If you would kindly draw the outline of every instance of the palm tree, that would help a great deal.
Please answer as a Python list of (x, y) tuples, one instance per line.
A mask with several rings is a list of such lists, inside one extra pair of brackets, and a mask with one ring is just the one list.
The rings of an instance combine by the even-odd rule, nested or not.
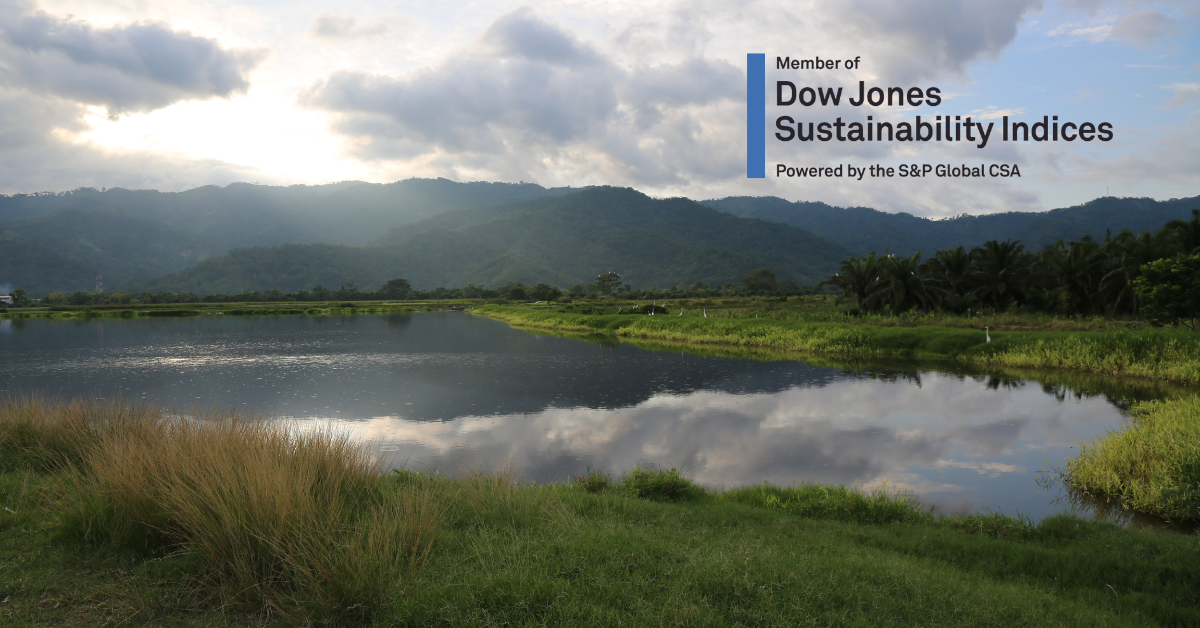
[(885, 306), (890, 307), (892, 312), (896, 314), (915, 308), (926, 310), (936, 307), (941, 302), (941, 294), (933, 280), (923, 271), (920, 261), (920, 252), (908, 257), (891, 256), (883, 258), (878, 278), (865, 301), (867, 309), (874, 311), (882, 310)]
[(856, 307), (863, 307), (866, 300), (876, 284), (880, 279), (881, 266), (884, 260), (872, 252), (869, 256), (860, 258), (852, 258), (842, 261), (840, 272), (818, 285), (831, 285), (841, 288), (845, 297), (853, 297)]
[(923, 265), (923, 269), (930, 278), (937, 283), (942, 293), (942, 302), (945, 307), (956, 312), (966, 311), (970, 304), (969, 298), (974, 271), (972, 256), (962, 245), (956, 248), (939, 251)]
[(1122, 304), (1129, 303), (1128, 311), (1135, 314), (1138, 310), (1137, 294), (1133, 287), (1133, 282), (1140, 274), (1140, 270), (1143, 265), (1163, 257), (1166, 249), (1161, 237), (1157, 238), (1148, 231), (1143, 231), (1135, 236), (1130, 230), (1124, 230), (1114, 237), (1108, 238), (1105, 243), (1107, 255), (1107, 272), (1100, 280), (1100, 290), (1109, 297), (1105, 300), (1110, 305), (1110, 314), (1114, 315), (1121, 310)]
[(1054, 244), (1043, 249), (1039, 266), (1046, 271), (1045, 277), (1054, 299), (1065, 313), (1089, 313), (1092, 309), (1100, 290), (1101, 279), (1104, 275), (1105, 257), (1104, 250), (1091, 237), (1086, 237), (1079, 241), (1066, 244), (1060, 239)]
[(1028, 290), (1032, 271), (1032, 255), (1025, 253), (1025, 247), (1018, 241), (1009, 240), (1004, 242), (992, 240), (985, 243), (983, 247), (972, 250), (975, 269), (973, 276), (974, 294), (985, 305), (1003, 311), (1013, 302), (1022, 303)]

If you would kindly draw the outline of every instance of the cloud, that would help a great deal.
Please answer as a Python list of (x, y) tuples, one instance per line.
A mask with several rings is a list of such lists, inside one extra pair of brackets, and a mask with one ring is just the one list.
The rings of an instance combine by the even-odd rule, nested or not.
[(1043, 3), (1039, 0), (1000, 0), (985, 2), (966, 0), (918, 0), (902, 3), (885, 0), (851, 0), (837, 3), (832, 22), (835, 28), (847, 31), (872, 53), (871, 58), (881, 60), (882, 73), (897, 80), (935, 77), (945, 72), (966, 76), (967, 63), (980, 58), (995, 59), (1016, 37), (1019, 25), (1026, 15), (1040, 11)]
[[(405, 74), (346, 70), (332, 72), (300, 92), (300, 105), (332, 113), (331, 130), (343, 137), (345, 154), (394, 173), (424, 172), (467, 179), (489, 178), (535, 180), (548, 185), (621, 182), (662, 194), (704, 195), (710, 189), (721, 195), (749, 190), (795, 196), (796, 190), (774, 180), (751, 187), (744, 178), (744, 69), (730, 60), (706, 55), (702, 36), (692, 45), (672, 48), (665, 42), (675, 29), (669, 16), (660, 24), (640, 24), (636, 36), (621, 28), (611, 41), (585, 39), (527, 7), (500, 16), (481, 29), (475, 42), (446, 53), (440, 61)], [(847, 27), (844, 11), (827, 4), (795, 12), (806, 28), (823, 33), (812, 45), (829, 40), (875, 42), (876, 50), (829, 51), (829, 55), (862, 53), (864, 59), (889, 59), (883, 64), (871, 62), (878, 80), (903, 85), (918, 75), (929, 78), (962, 71), (974, 59), (999, 54), (1011, 41), (1023, 16), (1040, 8), (1039, 2), (1019, 1), (986, 6), (953, 2), (940, 13), (929, 5), (917, 5), (910, 16), (885, 29), (883, 23)], [(1012, 183), (995, 181), (983, 207), (977, 184), (919, 199), (917, 192), (896, 196), (893, 187), (877, 182), (852, 185), (833, 180), (806, 187), (806, 193), (837, 202), (874, 204), (891, 209), (938, 213), (942, 204), (988, 211), (1035, 206), (1038, 195), (1011, 189)], [(878, 161), (910, 157), (896, 154), (897, 147), (886, 143), (804, 146), (804, 158), (815, 164), (850, 156)], [(694, 13), (706, 15), (704, 24), (737, 23), (745, 17), (697, 6)], [(768, 163), (790, 162), (798, 157), (796, 147), (768, 145)], [(891, 8), (862, 1), (856, 5), (865, 14), (888, 14)], [(990, 108), (977, 112), (988, 120), (1023, 110)], [(841, 114), (855, 120), (887, 112), (863, 110)], [(946, 154), (955, 159), (980, 157), (976, 152)], [(996, 148), (986, 157), (1013, 159)], [(781, 42), (763, 44), (767, 50), (786, 49)], [(924, 21), (939, 16), (932, 26)]]
[(0, 5), (0, 192), (69, 189), (87, 185), (178, 190), (199, 181), (212, 182), (257, 178), (255, 170), (215, 160), (193, 160), (151, 151), (109, 152), (77, 139), (91, 128), (85, 119), (89, 106), (106, 109), (111, 118), (123, 112), (144, 111), (164, 107), (178, 101), (226, 97), (248, 90), (248, 73), (261, 59), (263, 52), (225, 49), (216, 41), (154, 23), (137, 23), (100, 29), (82, 20), (56, 17), (19, 2)]
[(484, 49), (456, 55), (439, 66), (426, 69), (405, 78), (355, 71), (337, 71), (300, 94), (300, 101), (305, 105), (344, 114), (335, 128), (343, 134), (364, 139), (363, 156), (383, 157), (390, 151), (405, 155), (443, 149), (477, 152), (502, 152), (510, 131), (521, 135), (520, 143), (572, 141), (588, 135), (590, 125), (604, 122), (618, 105), (613, 83), (614, 69), (566, 33), (520, 9), (496, 20), (483, 36)]
[(1194, 101), (1200, 100), (1200, 83), (1176, 83), (1164, 86), (1164, 88), (1175, 92), (1173, 96), (1165, 102), (1166, 106), (1174, 108), (1182, 107)]
[(534, 62), (540, 62), (561, 67), (582, 67), (601, 63), (599, 55), (593, 50), (577, 41), (574, 36), (552, 24), (538, 18), (530, 8), (522, 8), (497, 18), (485, 31), (482, 40), (496, 49), (503, 56), (521, 58)]
[(1150, 8), (1130, 13), (1121, 18), (1113, 27), (1109, 35), (1111, 39), (1122, 40), (1141, 45), (1146, 45), (1156, 39), (1170, 37), (1178, 33), (1180, 29), (1179, 25), (1173, 18)]
[[(485, 29), (476, 44), (449, 56), (446, 61), (402, 77), (356, 71), (337, 71), (302, 92), (298, 100), (305, 106), (338, 113), (334, 131), (352, 139), (350, 149), (357, 158), (372, 160), (409, 159), (440, 160), (452, 154), (459, 168), (520, 177), (553, 162), (566, 169), (602, 170), (636, 181), (680, 179), (701, 174), (731, 177), (738, 171), (726, 138), (714, 143), (712, 135), (720, 125), (702, 124), (698, 111), (732, 104), (744, 95), (744, 73), (727, 62), (703, 58), (631, 68), (622, 67), (565, 29), (544, 20), (528, 9), (519, 9), (499, 17)], [(664, 155), (663, 146), (671, 146), (678, 155)], [(722, 115), (736, 121), (739, 115), (731, 112)]]
[(1025, 108), (1017, 108), (999, 109), (994, 106), (990, 105), (982, 109), (979, 109), (971, 111), (973, 119), (978, 120), (1000, 119), (1006, 116), (1012, 117), (1024, 114)]
[(387, 33), (387, 25), (380, 23), (360, 24), (354, 16), (346, 14), (334, 14), (326, 12), (321, 12), (315, 16), (310, 24), (307, 32), (310, 36), (321, 39), (341, 42), (368, 39), (381, 36)]
[(41, 11), (27, 10), (19, 4), (0, 11), (0, 81), (7, 86), (60, 97), (77, 102), (105, 106), (113, 114), (157, 109), (181, 100), (227, 97), (244, 92), (249, 88), (248, 74), (266, 56), (263, 50), (225, 49), (216, 40), (174, 30), (163, 24), (146, 22), (97, 29), (85, 21), (57, 17)]
[(196, 181), (219, 184), (268, 178), (254, 168), (236, 165), (212, 159), (190, 159), (153, 151), (113, 152), (103, 150), (90, 144), (76, 142), (73, 137), (87, 129), (82, 105), (49, 96), (20, 94), (0, 90), (0, 193), (65, 190), (85, 186), (178, 191), (194, 187)]

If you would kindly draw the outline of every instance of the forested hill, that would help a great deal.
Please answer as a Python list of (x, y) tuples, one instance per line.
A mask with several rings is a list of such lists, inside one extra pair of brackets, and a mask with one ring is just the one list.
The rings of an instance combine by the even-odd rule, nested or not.
[(419, 288), (473, 285), (493, 286), (517, 280), (528, 284), (543, 282), (564, 287), (592, 282), (598, 274), (615, 270), (624, 281), (639, 287), (664, 287), (700, 281), (715, 285), (738, 281), (752, 269), (767, 268), (803, 286), (825, 280), (852, 250), (798, 228), (729, 215), (684, 198), (654, 199), (632, 189), (603, 187), (556, 196), (479, 208), (453, 210), (391, 231), (367, 246), (299, 245), (234, 250), (227, 256), (213, 258), (176, 273), (130, 287), (138, 290), (228, 293), (275, 288), (290, 292), (317, 286), (335, 287), (353, 280), (362, 288), (374, 289), (390, 278), (403, 277)]
[(316, 186), (272, 186), (236, 183), (224, 187), (206, 186), (178, 193), (115, 188), (102, 191), (87, 187), (65, 193), (0, 196), (0, 226), (45, 216), (63, 209), (88, 210), (120, 207), (139, 217), (159, 222), (169, 228), (199, 239), (218, 254), (237, 247), (319, 242), (360, 245), (388, 230), (451, 209), (479, 206), (565, 193), (571, 189), (549, 189), (530, 183), (517, 184), (482, 182), (460, 183), (444, 179), (410, 179), (388, 184), (348, 182)]
[(161, 222), (145, 219), (119, 207), (87, 210), (65, 209), (33, 219), (0, 226), (0, 284), (7, 283), (26, 289), (36, 295), (56, 291), (93, 291), (97, 271), (103, 271), (106, 286), (111, 287), (181, 269), (212, 253), (210, 246), (200, 239), (169, 228)]
[(1013, 212), (939, 220), (916, 217), (906, 213), (892, 214), (865, 207), (839, 208), (819, 202), (791, 202), (775, 197), (731, 197), (723, 199), (704, 201), (705, 205), (739, 216), (781, 222), (802, 228), (847, 246), (859, 253), (889, 250), (894, 254), (907, 255), (920, 251), (927, 257), (937, 251), (962, 245), (969, 248), (990, 240), (1020, 240), (1031, 251), (1060, 240), (1078, 240), (1088, 235), (1101, 241), (1110, 229), (1114, 234), (1124, 229), (1155, 231), (1171, 220), (1190, 219), (1192, 208), (1200, 208), (1200, 197), (1156, 201), (1148, 198), (1101, 197), (1081, 205), (1042, 212)]
[(838, 208), (815, 202), (795, 203), (772, 197), (734, 197), (698, 203), (685, 199), (654, 200), (634, 190), (615, 188), (548, 188), (526, 183), (460, 183), (443, 179), (411, 179), (388, 184), (349, 182), (317, 186), (265, 186), (241, 183), (170, 193), (142, 190), (84, 188), (65, 193), (0, 196), (0, 283), (23, 288), (35, 295), (93, 289), (96, 271), (104, 271), (106, 289), (153, 288), (232, 293), (273, 288), (297, 290), (319, 283), (331, 288), (352, 280), (369, 289), (389, 278), (404, 277), (421, 287), (547, 282), (563, 287), (592, 281), (599, 272), (614, 270), (639, 289), (699, 282), (718, 284), (739, 280), (749, 269), (767, 268), (804, 286), (826, 279), (841, 259), (875, 250), (903, 254), (977, 245), (988, 240), (1020, 239), (1031, 251), (1060, 239), (1103, 238), (1107, 230), (1156, 230), (1171, 219), (1188, 219), (1200, 197), (1168, 200), (1101, 198), (1079, 206), (1038, 213), (1008, 213), (937, 221), (865, 208)]
[(547, 189), (533, 184), (459, 183), (443, 179), (411, 179), (386, 185), (351, 182), (319, 186), (276, 187), (234, 183), (226, 187), (208, 186), (178, 193), (119, 189), (99, 190), (84, 188), (65, 193), (0, 196), (0, 284), (11, 284), (36, 294), (93, 290), (96, 271), (103, 271), (109, 289), (176, 271), (213, 255), (222, 255), (232, 248), (302, 243), (361, 244), (393, 228), (448, 210), (567, 193), (570, 189)]

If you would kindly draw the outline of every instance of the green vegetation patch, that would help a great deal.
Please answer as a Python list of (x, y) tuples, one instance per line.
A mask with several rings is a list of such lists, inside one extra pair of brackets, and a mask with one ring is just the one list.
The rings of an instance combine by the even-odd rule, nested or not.
[(559, 485), (519, 482), (508, 467), (494, 472), (467, 470), (453, 477), (407, 470), (384, 474), (367, 448), (332, 431), (304, 431), (255, 416), (213, 415), (206, 421), (181, 421), (156, 408), (108, 402), (4, 399), (0, 403), (0, 606), (6, 625), (317, 625), (458, 626), (559, 625), (750, 625), (1191, 626), (1200, 624), (1200, 541), (1196, 536), (1132, 529), (1061, 515), (1038, 522), (986, 512), (962, 517), (934, 516), (897, 490), (805, 485), (703, 489), (676, 469), (635, 468), (615, 480), (601, 469)]
[(471, 310), (519, 327), (575, 334), (602, 333), (624, 338), (702, 345), (718, 345), (847, 358), (864, 357), (894, 357), (954, 360), (958, 362), (993, 367), (1068, 369), (1117, 376), (1131, 376), (1200, 384), (1200, 334), (1183, 330), (1115, 329), (1104, 331), (1017, 331), (987, 332), (939, 325), (887, 326), (833, 322), (810, 322), (749, 318), (744, 311), (735, 317), (726, 312), (705, 314), (705, 309), (684, 309), (684, 315), (642, 316), (566, 313), (509, 306), (478, 306)]
[(153, 309), (142, 312), (141, 315), (149, 317), (179, 317), (198, 316), (203, 314), (203, 312), (195, 310), (171, 309)]
[(1082, 446), (1078, 457), (1068, 463), (1064, 474), (1071, 485), (1088, 493), (1112, 499), (1129, 508), (1176, 520), (1200, 520), (1200, 398), (1193, 397), (1158, 401), (1141, 402), (1131, 408), (1132, 418), (1123, 428)]

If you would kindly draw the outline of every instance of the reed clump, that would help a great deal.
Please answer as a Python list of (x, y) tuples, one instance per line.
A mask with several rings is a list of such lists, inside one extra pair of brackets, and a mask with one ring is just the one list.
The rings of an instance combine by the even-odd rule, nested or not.
[(704, 497), (707, 493), (703, 488), (674, 467), (667, 469), (652, 469), (638, 465), (623, 475), (617, 487), (621, 490), (640, 498), (658, 501), (695, 501)]
[(41, 465), (55, 465), (66, 476), (63, 515), (64, 529), (92, 543), (108, 543), (150, 553), (185, 552), (195, 561), (203, 581), (215, 586), (230, 602), (308, 622), (341, 622), (365, 620), (383, 606), (395, 587), (414, 576), (428, 558), (441, 518), (441, 506), (428, 488), (399, 485), (381, 472), (381, 461), (363, 443), (328, 429), (302, 430), (295, 425), (238, 412), (215, 412), (189, 417), (173, 416), (156, 407), (111, 401), (20, 399), (0, 400), (0, 450), (21, 452)]
[(1138, 403), (1131, 408), (1131, 418), (1124, 427), (1092, 442), (1081, 445), (1079, 455), (1067, 463), (1064, 476), (1072, 487), (1090, 494), (1114, 500), (1129, 509), (1158, 515), (1171, 520), (1200, 520), (1200, 396)]

